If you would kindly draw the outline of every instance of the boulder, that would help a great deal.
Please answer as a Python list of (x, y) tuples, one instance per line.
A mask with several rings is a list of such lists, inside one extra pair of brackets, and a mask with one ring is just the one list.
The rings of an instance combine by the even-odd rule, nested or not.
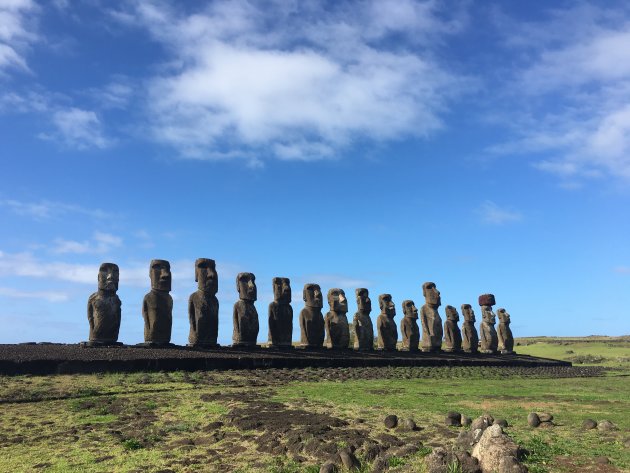
[(597, 426), (598, 425), (596, 421), (591, 419), (587, 419), (583, 421), (582, 425), (582, 429), (584, 430), (588, 430), (595, 429)]
[(502, 427), (502, 428), (506, 428), (508, 427), (508, 423), (507, 420), (503, 419), (495, 419), (493, 425), (498, 425)]
[(398, 424), (398, 417), (395, 415), (387, 415), (384, 420), (384, 424), (386, 428), (391, 429), (395, 428)]
[[(506, 465), (514, 463), (510, 460), (503, 460), (506, 457), (511, 457), (518, 462), (519, 447), (514, 441), (504, 434), (500, 425), (492, 425), (485, 430), (480, 440), (473, 449), (472, 456), (478, 459), (482, 471), (494, 472), (499, 470), (502, 460)], [(505, 471), (512, 473), (509, 469)]]
[(496, 473), (527, 473), (528, 469), (523, 465), (514, 457), (502, 457), (499, 463), (499, 467)]
[(449, 411), (446, 416), (445, 421), (445, 425), (450, 426), (462, 427), (461, 426), (461, 413), (452, 411)]
[(538, 427), (540, 424), (540, 420), (539, 415), (533, 412), (528, 415), (527, 421), (529, 426), (532, 427)]
[(337, 473), (338, 469), (336, 465), (332, 462), (328, 461), (322, 465), (319, 471), (321, 473)]
[(414, 420), (410, 418), (406, 418), (408, 419), (405, 419), (402, 425), (402, 426), (404, 430), (413, 431), (417, 430), (417, 426)]
[(603, 431), (607, 431), (616, 430), (616, 427), (611, 421), (607, 420), (601, 420), (603, 421), (599, 421), (597, 426), (598, 430)]
[(471, 425), (472, 424), (472, 420), (470, 417), (463, 415), (462, 414), (461, 420), (461, 424), (466, 427)]
[(541, 422), (549, 422), (553, 421), (554, 417), (554, 416), (548, 413), (538, 413), (538, 416)]
[(471, 424), (471, 430), (475, 430), (479, 429), (484, 430), (489, 426), (493, 424), (494, 420), (495, 419), (491, 416), (487, 415), (482, 415), (474, 420)]
[(359, 461), (354, 454), (347, 450), (342, 450), (339, 455), (341, 462), (346, 469), (350, 471), (355, 471), (359, 470), (361, 466)]
[(427, 473), (447, 473), (447, 462), (448, 452), (442, 447), (436, 447), (430, 454), (426, 456), (424, 460)]

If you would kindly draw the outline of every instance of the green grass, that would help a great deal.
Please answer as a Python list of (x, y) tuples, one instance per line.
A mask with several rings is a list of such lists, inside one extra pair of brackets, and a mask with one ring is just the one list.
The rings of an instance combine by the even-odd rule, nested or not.
[[(619, 470), (630, 470), (630, 454), (623, 444), (630, 430), (630, 366), (623, 360), (630, 357), (630, 339), (520, 339), (529, 345), (516, 347), (517, 352), (552, 358), (590, 355), (604, 357), (603, 366), (614, 368), (605, 377), (560, 379), (510, 375), (508, 371), (495, 368), (439, 368), (413, 371), (403, 368), (382, 369), (383, 379), (338, 381), (294, 382), (258, 387), (247, 384), (255, 373), (240, 372), (155, 373), (0, 377), (0, 471), (23, 472), (113, 472), (150, 471), (169, 468), (175, 471), (207, 471), (221, 467), (227, 472), (269, 471), (279, 473), (316, 472), (321, 464), (313, 460), (301, 463), (287, 457), (261, 453), (255, 449), (255, 431), (239, 432), (226, 421), (226, 414), (232, 409), (246, 404), (246, 395), (257, 401), (278, 401), (295, 408), (317, 411), (352, 421), (361, 416), (372, 433), (386, 432), (381, 419), (391, 412), (402, 418), (411, 417), (424, 429), (420, 432), (429, 440), (445, 443), (460, 429), (445, 430), (442, 425), (446, 411), (456, 410), (473, 418), (485, 412), (509, 421), (508, 433), (530, 452), (525, 461), (532, 473), (581, 471), (595, 456), (607, 456)], [(424, 457), (432, 450), (425, 445), (413, 456), (390, 459), (391, 471), (423, 471)], [(551, 429), (533, 429), (527, 426), (527, 414), (533, 411), (553, 413), (557, 426)], [(584, 418), (609, 419), (620, 429), (609, 433), (580, 430)], [(204, 429), (215, 420), (227, 423), (219, 429), (227, 437), (208, 442), (216, 429)], [(246, 450), (235, 455), (229, 452), (237, 444)], [(364, 463), (361, 471), (370, 471), (370, 465)], [(449, 471), (457, 473), (457, 465), (451, 465)], [(185, 439), (195, 439), (194, 445), (186, 444)], [(339, 448), (348, 446), (342, 441), (338, 441)]]

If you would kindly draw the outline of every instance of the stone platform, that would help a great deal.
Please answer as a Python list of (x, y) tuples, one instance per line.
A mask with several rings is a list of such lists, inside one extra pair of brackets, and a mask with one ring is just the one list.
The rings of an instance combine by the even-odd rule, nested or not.
[(571, 366), (569, 362), (516, 354), (508, 355), (463, 354), (445, 353), (438, 354), (398, 352), (358, 352), (351, 350), (311, 350), (295, 349), (287, 351), (278, 351), (266, 348), (250, 349), (240, 349), (225, 347), (205, 350), (176, 346), (165, 348), (144, 348), (132, 346), (90, 348), (74, 344), (60, 344), (39, 343), (31, 344), (0, 345), (0, 375), (34, 374), (38, 375), (113, 372), (162, 371), (177, 371), (283, 368), (370, 367), (395, 366), (439, 366), (548, 367)]

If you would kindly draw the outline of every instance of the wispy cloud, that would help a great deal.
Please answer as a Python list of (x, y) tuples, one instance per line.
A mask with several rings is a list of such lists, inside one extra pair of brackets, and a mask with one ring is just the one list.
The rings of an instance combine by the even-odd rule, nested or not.
[(32, 218), (36, 220), (44, 220), (62, 217), (71, 214), (77, 214), (86, 216), (97, 219), (111, 218), (111, 214), (99, 209), (89, 209), (78, 205), (52, 201), (44, 200), (37, 202), (25, 202), (12, 199), (0, 200), (0, 206), (8, 209), (15, 214)]
[(70, 148), (81, 150), (93, 148), (103, 149), (109, 147), (113, 141), (106, 137), (104, 133), (101, 121), (94, 111), (71, 107), (56, 110), (52, 115), (52, 122), (56, 129), (54, 133), (44, 133), (40, 134), (40, 138), (50, 140), (54, 140), (59, 142)]
[(630, 274), (630, 266), (618, 266), (614, 268), (614, 270), (616, 273), (625, 274)]
[(335, 3), (326, 8), (315, 2), (272, 2), (265, 5), (238, 0), (216, 2), (191, 14), (183, 14), (167, 2), (136, 1), (130, 9), (110, 12), (116, 20), (134, 26), (142, 26), (176, 58), (161, 75), (149, 81), (149, 113), (154, 137), (177, 148), (183, 156), (198, 159), (251, 158), (253, 149), (287, 160), (312, 160), (332, 157), (359, 138), (386, 140), (429, 135), (443, 127), (442, 116), (450, 101), (471, 84), (447, 70), (431, 52), (444, 36), (459, 30), (465, 21), (464, 12), (449, 14), (445, 6), (433, 1), (392, 0), (355, 4), (351, 2)]
[(501, 225), (509, 223), (521, 221), (523, 217), (521, 213), (512, 209), (502, 208), (493, 201), (487, 200), (476, 211), (481, 217), (483, 222), (495, 225)]
[(558, 175), (566, 181), (583, 178), (609, 176), (630, 180), (630, 59), (630, 24), (627, 20), (630, 7), (620, 4), (615, 8), (593, 4), (579, 3), (569, 9), (550, 12), (546, 21), (520, 24), (508, 23), (506, 33), (511, 40), (505, 43), (518, 52), (522, 65), (514, 70), (514, 80), (504, 85), (508, 95), (516, 93), (523, 104), (514, 108), (518, 113), (510, 112), (508, 122), (513, 124), (517, 136), (513, 141), (489, 148), (495, 153), (538, 154), (539, 158), (535, 165), (538, 169)]
[(52, 253), (60, 254), (64, 254), (68, 253), (73, 254), (79, 254), (94, 253), (99, 254), (106, 253), (115, 248), (121, 247), (123, 241), (120, 237), (106, 233), (99, 232), (95, 232), (92, 241), (84, 241), (80, 242), (71, 240), (59, 239), (55, 240), (53, 249), (51, 249)]
[(33, 13), (38, 10), (37, 5), (31, 0), (11, 0), (0, 2), (0, 74), (9, 69), (16, 69), (26, 71), (30, 71), (24, 55), (25, 51), (31, 43), (37, 40), (37, 36), (32, 25), (33, 21)]
[(56, 291), (23, 291), (8, 287), (0, 287), (0, 296), (18, 299), (39, 299), (51, 302), (63, 302), (68, 300), (69, 298), (68, 294)]

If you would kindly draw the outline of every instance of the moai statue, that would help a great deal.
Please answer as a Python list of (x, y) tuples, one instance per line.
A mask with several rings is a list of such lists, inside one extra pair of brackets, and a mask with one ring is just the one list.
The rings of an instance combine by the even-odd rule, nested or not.
[(102, 263), (99, 269), (98, 278), (98, 290), (89, 297), (87, 308), (87, 316), (89, 323), (89, 341), (82, 344), (86, 346), (98, 346), (123, 345), (117, 341), (121, 319), (121, 302), (116, 293), (119, 281), (119, 268), (116, 264), (110, 263)]
[(417, 322), (418, 316), (418, 311), (413, 300), (405, 300), (402, 304), (404, 316), (400, 322), (402, 338), (402, 349), (408, 351), (418, 351), (420, 338), (420, 330)]
[(269, 318), (269, 342), (271, 348), (284, 349), (288, 349), (292, 348), (293, 315), (293, 310), (291, 304), (291, 288), (289, 278), (279, 277), (274, 277), (272, 281), (274, 297), (274, 301), (270, 303), (268, 312)]
[(379, 297), (379, 304), (381, 312), (377, 319), (378, 349), (388, 351), (395, 351), (397, 347), (398, 333), (394, 318), (396, 314), (395, 305), (390, 294), (381, 294)]
[(447, 319), (444, 324), (444, 343), (445, 347), (444, 350), (448, 352), (459, 352), (462, 348), (462, 338), (460, 330), (457, 324), (459, 320), (459, 315), (455, 307), (447, 305), (445, 309), (446, 317)]
[(299, 319), (301, 332), (301, 347), (306, 348), (314, 348), (319, 349), (323, 347), (325, 333), (324, 320), (322, 313), (322, 309), (323, 305), (321, 289), (318, 284), (309, 283), (304, 285), (303, 294), (303, 298), (305, 306), (300, 313)]
[(189, 339), (189, 346), (205, 348), (217, 347), (219, 303), (216, 295), (218, 291), (218, 277), (214, 260), (205, 258), (200, 258), (195, 261), (195, 280), (198, 284), (198, 290), (189, 296), (188, 311), (190, 326)]
[(475, 324), (476, 321), (474, 312), (470, 304), (464, 304), (460, 307), (464, 316), (464, 321), (462, 324), (462, 348), (465, 353), (478, 353), (479, 338)]
[(234, 304), (233, 315), (233, 347), (250, 348), (256, 347), (257, 338), (259, 330), (259, 325), (258, 314), (254, 304), (257, 299), (257, 288), (255, 282), (255, 277), (253, 273), (244, 272), (237, 275), (236, 282), (237, 288), (239, 295), (239, 300)]
[(443, 335), (442, 324), (442, 320), (438, 312), (441, 302), (440, 292), (437, 289), (435, 283), (426, 281), (423, 285), (423, 294), (425, 298), (425, 304), (421, 307), (420, 318), (423, 332), (421, 348), (423, 352), (440, 352)]
[(481, 353), (492, 354), (497, 352), (498, 348), (498, 337), (495, 329), (496, 317), (492, 310), (492, 306), (495, 305), (495, 298), (493, 294), (484, 294), (479, 297), (478, 301), (482, 311), (482, 322), (480, 326)]
[(355, 290), (358, 311), (354, 315), (353, 323), (355, 336), (354, 347), (356, 350), (367, 351), (373, 350), (374, 346), (374, 334), (372, 321), (370, 316), (371, 310), (371, 300), (369, 297), (368, 289), (364, 288), (359, 288)]
[(498, 350), (503, 354), (509, 354), (513, 353), (514, 341), (511, 329), (510, 328), (510, 316), (504, 308), (500, 308), (497, 312), (499, 318), (498, 337)]
[(330, 310), (325, 317), (326, 341), (326, 347), (334, 349), (345, 349), (349, 348), (349, 327), (347, 317), (348, 305), (344, 290), (337, 288), (333, 288), (328, 291), (327, 297)]
[(142, 313), (144, 320), (144, 337), (145, 341), (143, 345), (148, 346), (166, 346), (170, 345), (172, 322), (172, 318), (173, 300), (169, 293), (171, 289), (171, 277), (170, 263), (165, 260), (151, 260), (150, 267), (151, 291), (144, 298), (142, 308)]

